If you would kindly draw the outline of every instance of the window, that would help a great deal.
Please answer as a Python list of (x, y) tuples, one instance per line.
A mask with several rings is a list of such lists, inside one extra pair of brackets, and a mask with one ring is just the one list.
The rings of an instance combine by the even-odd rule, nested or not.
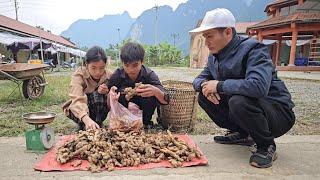
[(280, 15), (283, 16), (291, 14), (295, 12), (296, 12), (296, 11), (298, 7), (298, 5), (294, 5), (292, 6), (284, 7), (280, 9)]
[(294, 6), (290, 6), (290, 10), (289, 14), (291, 14), (295, 12), (296, 12), (296, 11), (298, 7), (298, 5), (292, 5)]
[(284, 7), (280, 9), (280, 15), (283, 16), (288, 15), (290, 10), (290, 7)]

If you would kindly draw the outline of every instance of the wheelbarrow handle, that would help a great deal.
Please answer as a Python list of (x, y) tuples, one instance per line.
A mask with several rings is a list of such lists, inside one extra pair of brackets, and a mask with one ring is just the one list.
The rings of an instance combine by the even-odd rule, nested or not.
[(20, 79), (19, 79), (4, 71), (0, 70), (0, 74), (4, 75), (5, 77), (11, 80), (16, 81), (20, 81)]

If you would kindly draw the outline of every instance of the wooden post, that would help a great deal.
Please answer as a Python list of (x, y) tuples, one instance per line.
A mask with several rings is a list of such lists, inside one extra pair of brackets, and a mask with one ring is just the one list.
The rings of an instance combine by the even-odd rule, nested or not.
[(277, 49), (276, 44), (273, 44), (271, 50), (272, 58), (272, 62), (275, 66), (276, 64), (276, 47)]
[(276, 9), (276, 12), (274, 17), (280, 16), (280, 9), (278, 9), (280, 8)]
[(41, 31), (40, 26), (38, 30), (39, 30), (39, 36), (40, 44), (41, 54), (41, 58), (43, 64), (44, 62), (44, 58), (43, 49), (42, 42)]
[(290, 53), (289, 66), (296, 66), (294, 65), (295, 59), (296, 50), (297, 40), (298, 32), (296, 28), (294, 28), (292, 32), (292, 36), (291, 49)]
[(58, 49), (57, 51), (57, 55), (56, 53), (57, 57), (57, 59), (58, 65), (57, 70), (59, 73), (61, 65), (60, 60), (60, 55)]
[(301, 51), (302, 57), (305, 57), (305, 52), (306, 44), (305, 44), (301, 46)]
[(278, 65), (280, 58), (282, 43), (282, 36), (281, 34), (277, 42), (276, 56), (275, 65)]
[[(314, 47), (314, 43), (313, 45), (314, 40), (316, 40), (318, 35), (317, 36), (317, 32), (314, 32), (313, 35), (313, 37), (310, 42), (311, 46), (309, 47)], [(312, 48), (312, 51), (311, 49), (309, 50), (314, 53), (318, 50), (316, 48)]]
[(263, 41), (263, 37), (261, 31), (259, 31), (257, 36), (257, 40), (260, 42), (262, 42)]
[[(58, 65), (57, 66), (57, 71), (60, 72), (61, 63), (60, 62), (60, 57), (58, 56), (60, 56), (59, 52), (59, 48), (57, 46), (56, 49), (57, 53), (56, 53)], [(55, 40), (54, 44), (57, 45), (57, 43)]]
[(298, 5), (302, 5), (304, 2), (304, 0), (298, 0)]

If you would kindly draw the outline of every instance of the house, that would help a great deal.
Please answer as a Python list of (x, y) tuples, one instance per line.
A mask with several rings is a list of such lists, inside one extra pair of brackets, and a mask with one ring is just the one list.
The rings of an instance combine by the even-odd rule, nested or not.
[[(247, 28), (247, 34), (250, 36), (255, 36), (259, 41), (268, 40), (272, 40), (276, 42), (272, 45), (271, 53), (272, 59), (278, 70), (319, 71), (320, 69), (320, 41), (319, 37), (320, 33), (320, 0), (278, 0), (266, 6), (265, 11), (268, 15), (268, 19)], [(289, 66), (282, 66), (287, 64)]]
[[(11, 18), (1, 15), (0, 16), (0, 54), (4, 55), (7, 57), (13, 57), (18, 62), (27, 62), (27, 60), (31, 58), (31, 53), (39, 54), (37, 58), (41, 59), (41, 56), (38, 50), (39, 48), (35, 50), (33, 48), (38, 44), (51, 44), (49, 49), (49, 45), (48, 46), (44, 53), (44, 59), (52, 58), (52, 54), (55, 53), (57, 57), (60, 61), (68, 60), (72, 56), (76, 56), (83, 57), (85, 52), (79, 50), (74, 43), (67, 39), (61, 36), (53, 34), (49, 31), (46, 31), (39, 27), (34, 27)], [(12, 51), (8, 50), (8, 46), (15, 43), (31, 44), (32, 48), (23, 50)]]

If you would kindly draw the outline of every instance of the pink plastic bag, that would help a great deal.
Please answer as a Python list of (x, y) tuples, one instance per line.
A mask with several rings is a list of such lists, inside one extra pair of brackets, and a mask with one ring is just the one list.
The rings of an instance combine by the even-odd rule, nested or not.
[(136, 104), (129, 102), (128, 107), (128, 108), (125, 107), (120, 103), (117, 100), (114, 93), (109, 93), (110, 105), (110, 111), (109, 111), (107, 119), (109, 120), (109, 128), (114, 130), (125, 131), (139, 131), (141, 130), (143, 126), (142, 117), (142, 112)]

